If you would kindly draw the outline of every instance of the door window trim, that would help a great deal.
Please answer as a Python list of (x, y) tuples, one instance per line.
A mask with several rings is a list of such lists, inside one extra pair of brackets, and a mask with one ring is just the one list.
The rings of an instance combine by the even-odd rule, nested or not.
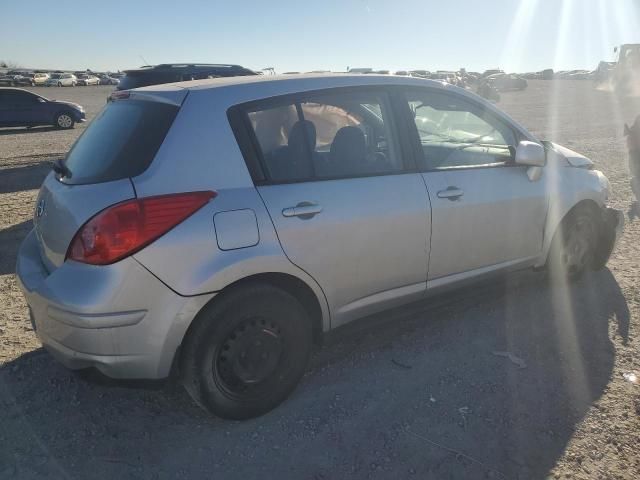
[(398, 114), (403, 116), (408, 131), (408, 135), (415, 160), (416, 170), (422, 173), (435, 172), (447, 172), (474, 169), (505, 168), (522, 167), (522, 165), (516, 164), (513, 158), (509, 161), (470, 165), (465, 165), (437, 168), (426, 168), (427, 163), (425, 158), (419, 133), (412, 114), (407, 97), (407, 92), (414, 92), (422, 94), (438, 94), (448, 96), (474, 107), (511, 131), (516, 144), (523, 140), (522, 135), (511, 125), (482, 104), (473, 100), (452, 92), (429, 87), (401, 86), (397, 86), (393, 88), (397, 90)]
[[(417, 172), (416, 158), (409, 143), (407, 135), (399, 132), (405, 128), (403, 117), (398, 110), (393, 88), (374, 86), (349, 86), (303, 91), (246, 102), (232, 106), (227, 111), (227, 116), (233, 132), (255, 186), (305, 183), (396, 175), (401, 175)], [(401, 168), (395, 171), (352, 175), (313, 177), (301, 179), (285, 180), (272, 180), (268, 178), (267, 172), (259, 143), (248, 115), (249, 111), (264, 110), (289, 104), (294, 105), (309, 101), (313, 101), (314, 97), (321, 97), (334, 94), (343, 95), (351, 93), (356, 94), (375, 94), (388, 105), (389, 117), (383, 120), (390, 133), (392, 142), (399, 157)]]

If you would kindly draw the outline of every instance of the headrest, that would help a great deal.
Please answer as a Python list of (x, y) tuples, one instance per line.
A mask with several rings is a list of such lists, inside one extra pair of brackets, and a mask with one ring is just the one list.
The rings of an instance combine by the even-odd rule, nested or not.
[(296, 122), (290, 130), (288, 140), (288, 145), (294, 149), (301, 152), (304, 151), (305, 144), (308, 140), (311, 151), (315, 150), (316, 144), (316, 130), (315, 125), (310, 121), (306, 120), (302, 120)]
[(332, 143), (330, 151), (332, 157), (336, 158), (341, 162), (360, 161), (366, 157), (366, 143), (364, 134), (361, 129), (351, 126), (341, 127), (336, 134)]

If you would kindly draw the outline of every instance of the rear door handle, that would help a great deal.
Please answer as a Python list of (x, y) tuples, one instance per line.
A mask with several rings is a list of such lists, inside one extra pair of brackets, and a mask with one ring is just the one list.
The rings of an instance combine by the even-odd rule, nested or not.
[(437, 192), (438, 198), (445, 198), (449, 200), (453, 201), (457, 200), (463, 196), (464, 194), (463, 190), (453, 186), (451, 186), (446, 189)]
[(282, 209), (282, 215), (285, 217), (298, 217), (304, 219), (309, 219), (322, 212), (322, 208), (319, 204), (311, 202), (300, 202), (294, 207), (290, 207)]

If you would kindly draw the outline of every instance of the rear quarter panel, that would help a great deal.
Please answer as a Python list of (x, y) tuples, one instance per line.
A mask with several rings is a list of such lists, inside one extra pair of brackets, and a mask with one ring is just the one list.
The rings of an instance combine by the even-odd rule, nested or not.
[[(329, 314), (324, 294), (313, 278), (291, 263), (283, 252), (270, 217), (253, 183), (226, 116), (226, 105), (204, 91), (190, 91), (172, 127), (151, 166), (133, 181), (138, 198), (169, 193), (209, 190), (215, 191), (218, 195), (195, 214), (147, 247), (134, 255), (136, 259), (177, 293), (186, 296), (218, 291), (239, 280), (255, 274), (272, 272), (289, 274), (305, 282), (315, 293), (320, 303), (325, 321), (325, 329), (329, 329)], [(216, 213), (247, 209), (255, 213), (259, 238), (258, 243), (247, 247), (224, 251), (219, 248), (214, 223)]]

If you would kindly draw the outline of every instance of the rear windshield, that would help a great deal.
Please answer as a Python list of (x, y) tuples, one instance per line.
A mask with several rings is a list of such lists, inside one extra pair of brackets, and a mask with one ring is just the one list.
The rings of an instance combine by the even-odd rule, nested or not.
[(118, 100), (107, 104), (72, 147), (66, 158), (65, 163), (71, 174), (61, 180), (68, 184), (82, 184), (106, 182), (139, 175), (150, 165), (165, 137), (180, 107), (157, 102), (136, 100)]

